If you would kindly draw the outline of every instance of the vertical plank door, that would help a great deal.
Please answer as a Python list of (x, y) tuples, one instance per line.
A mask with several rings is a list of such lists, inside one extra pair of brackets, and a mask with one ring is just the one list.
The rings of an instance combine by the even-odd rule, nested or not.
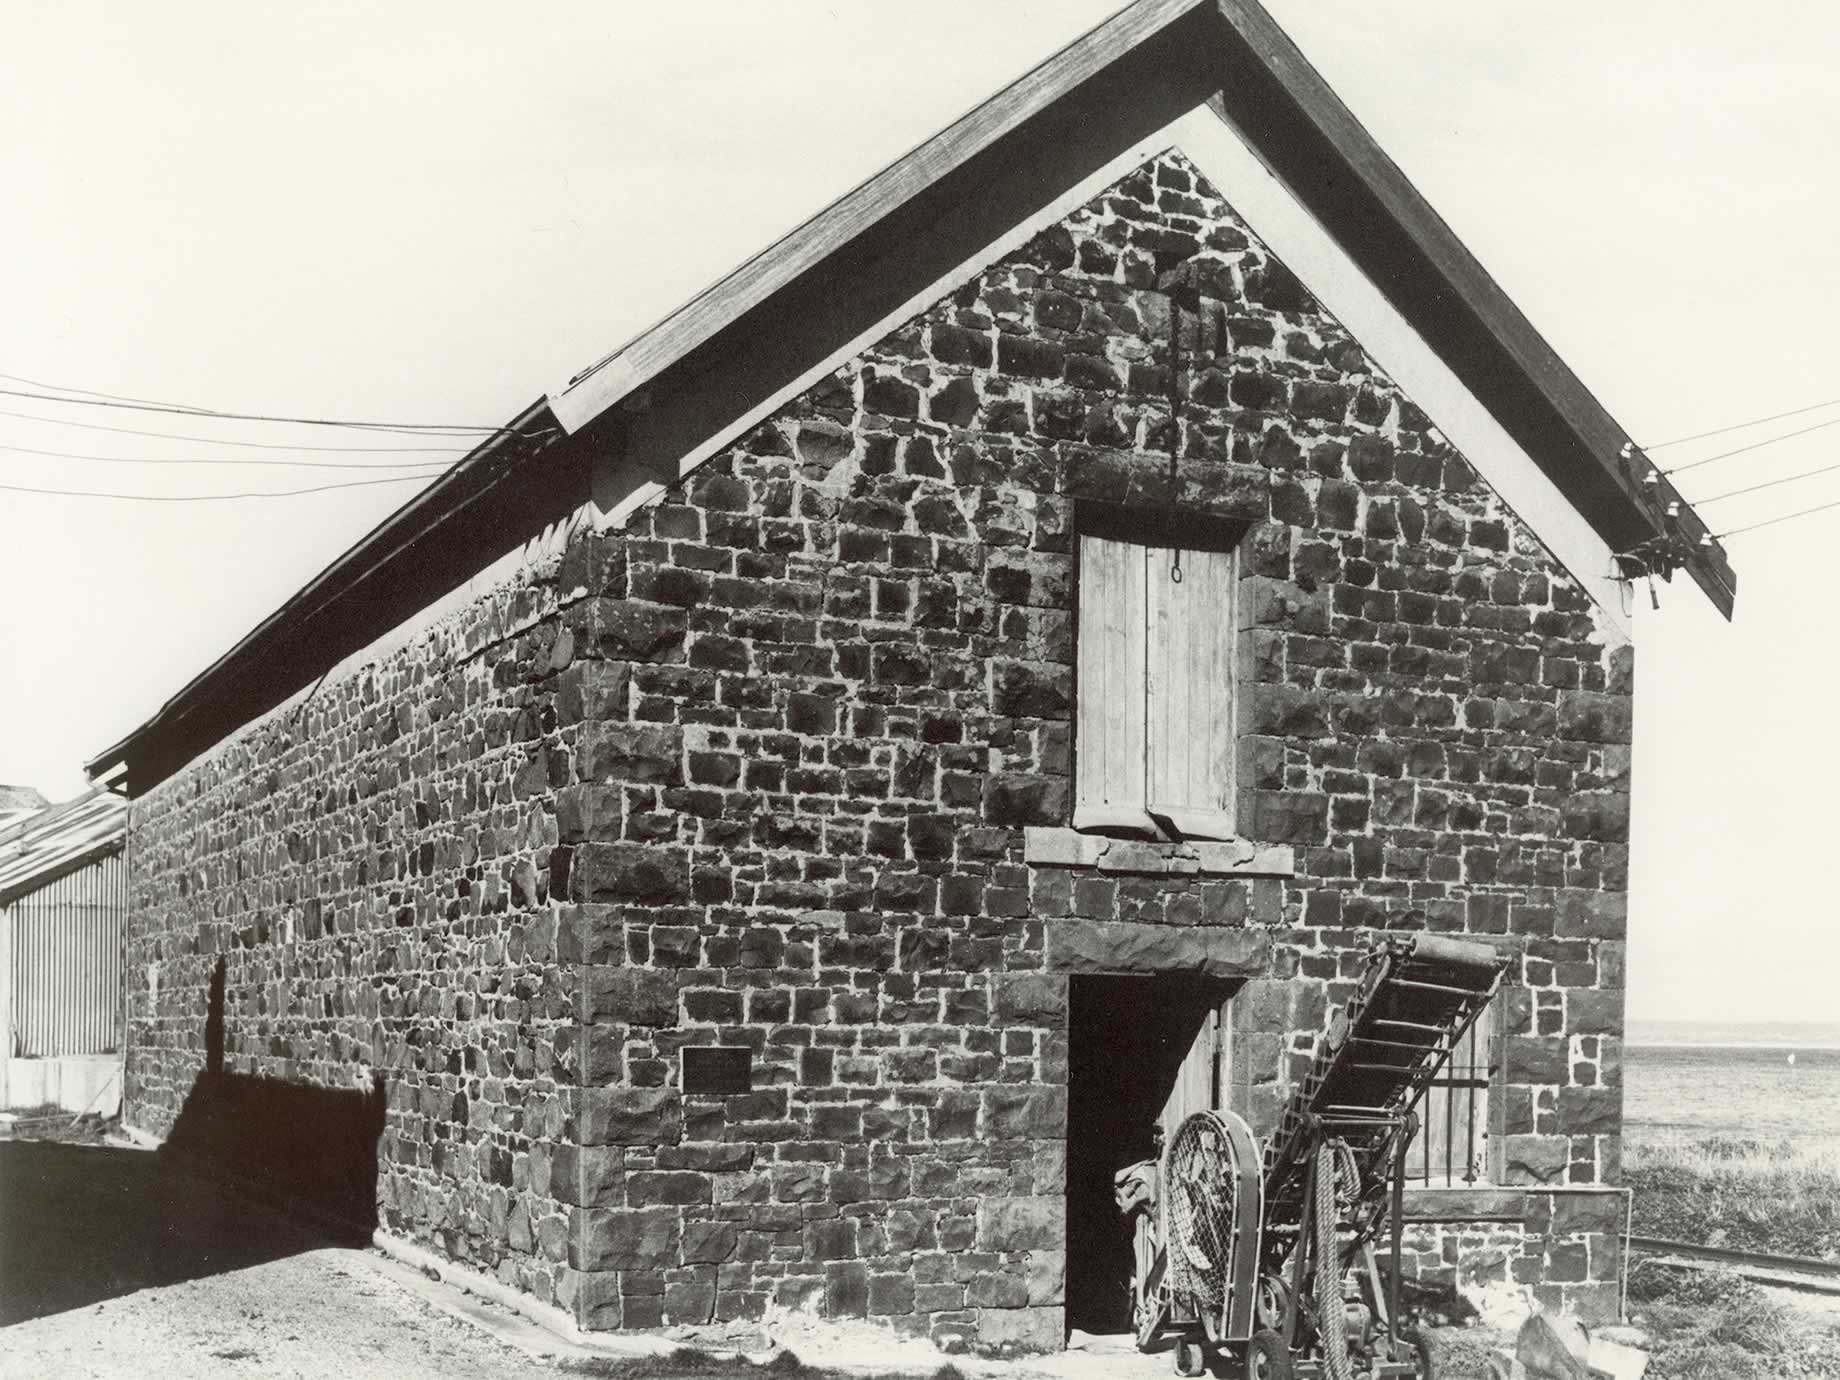
[(1145, 550), (1142, 545), (1083, 535), (1080, 546), (1077, 688), (1076, 785), (1078, 803), (1089, 807), (1103, 805), (1140, 808), (1144, 805)]

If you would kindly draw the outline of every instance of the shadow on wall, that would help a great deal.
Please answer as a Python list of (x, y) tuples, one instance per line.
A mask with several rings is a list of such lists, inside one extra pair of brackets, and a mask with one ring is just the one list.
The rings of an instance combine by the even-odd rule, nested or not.
[[(328, 1245), (367, 1246), (375, 1221), (376, 1149), (383, 1122), (384, 1094), (381, 1076), (367, 1089), (329, 1090), (224, 1072), (223, 1068), (223, 965), (220, 959), (210, 988), (206, 1067), (191, 1089), (168, 1143), (160, 1152), (33, 1142), (0, 1142), (0, 1326), (94, 1304), (143, 1289), (238, 1270)], [(311, 1230), (268, 1210), (243, 1192), (243, 1188), (312, 1220)]]
[(382, 1073), (373, 1073), (369, 1088), (332, 1089), (228, 1072), (224, 1068), (224, 1023), (225, 961), (219, 956), (210, 981), (206, 1022), (206, 1064), (185, 1100), (161, 1154), (183, 1160), (198, 1172), (229, 1177), (283, 1210), (304, 1215), (323, 1228), (367, 1242), (376, 1224), (377, 1149), (387, 1104)]

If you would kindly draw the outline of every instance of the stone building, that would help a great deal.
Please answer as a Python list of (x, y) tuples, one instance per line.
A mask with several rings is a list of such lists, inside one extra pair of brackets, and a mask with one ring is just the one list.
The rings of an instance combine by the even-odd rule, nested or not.
[(1632, 656), (1622, 574), (1683, 569), (1728, 613), (1735, 584), (1719, 547), (1252, 0), (1146, 0), (1113, 19), (507, 425), (91, 765), (125, 772), (133, 803), (127, 1121), (220, 1155), (272, 1186), (478, 1269), (595, 1329), (709, 1322), (800, 1306), (910, 1332), (1058, 1347), (1068, 1326), (1114, 1325), (1121, 1260), (1109, 1179), (1176, 1110), (1219, 1098), (1267, 1129), (1376, 932), (1416, 927), (1486, 937), (1515, 958), (1489, 1030), (1434, 1099), (1412, 1204), (1421, 1271), (1525, 1285), (1592, 1318), (1615, 1310)]

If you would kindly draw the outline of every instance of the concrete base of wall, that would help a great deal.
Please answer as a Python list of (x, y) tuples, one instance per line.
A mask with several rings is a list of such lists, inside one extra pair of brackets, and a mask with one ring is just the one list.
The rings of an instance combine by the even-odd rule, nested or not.
[(118, 1054), (6, 1060), (3, 1098), (5, 1111), (51, 1105), (74, 1115), (89, 1111), (105, 1117), (115, 1116), (120, 1110), (122, 1060)]

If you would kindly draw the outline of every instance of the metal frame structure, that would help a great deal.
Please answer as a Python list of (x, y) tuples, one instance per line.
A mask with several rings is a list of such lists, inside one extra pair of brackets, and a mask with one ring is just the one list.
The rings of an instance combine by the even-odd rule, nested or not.
[[(1253, 1140), (1245, 1122), (1232, 1112), (1216, 1111), (1191, 1116), (1170, 1140), (1172, 1150), (1193, 1122), (1227, 1149), (1215, 1198), (1232, 1215), (1211, 1233), (1227, 1243), (1227, 1286), (1217, 1307), (1188, 1296), (1168, 1259), (1173, 1251), (1195, 1249), (1170, 1213), (1178, 1192), (1167, 1148), (1158, 1174), (1157, 1213), (1161, 1250), (1139, 1254), (1139, 1346), (1148, 1349), (1174, 1335), (1178, 1374), (1200, 1374), (1207, 1349), (1225, 1351), (1254, 1380), (1382, 1380), (1429, 1375), (1429, 1359), (1399, 1310), (1406, 1155), (1418, 1127), (1416, 1109), (1426, 1089), (1495, 994), (1509, 960), (1489, 945), (1423, 934), (1387, 937), (1376, 946), (1360, 985), (1332, 1024), (1265, 1149), (1262, 1179), (1247, 1172)], [(1388, 1260), (1382, 1272), (1377, 1248), (1384, 1230)]]

